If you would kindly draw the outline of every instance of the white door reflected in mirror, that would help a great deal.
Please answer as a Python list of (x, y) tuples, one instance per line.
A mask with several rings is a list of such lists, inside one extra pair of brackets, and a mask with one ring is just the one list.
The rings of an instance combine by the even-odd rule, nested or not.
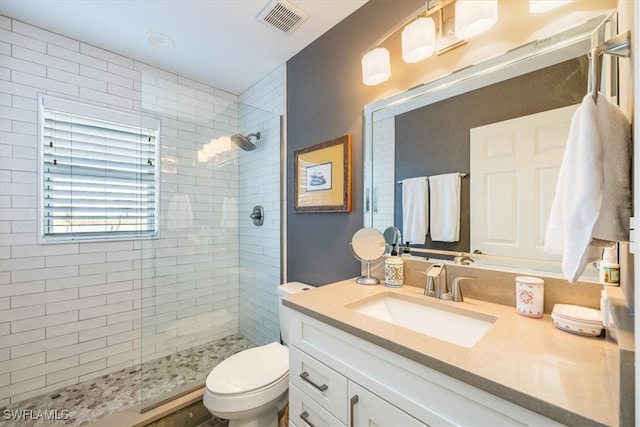
[[(561, 260), (560, 255), (545, 253), (543, 249), (546, 228), (565, 146), (567, 142), (572, 116), (579, 105), (573, 105), (470, 129), (470, 173), (473, 178), (470, 183), (470, 250), (499, 256), (555, 260)], [(500, 260), (490, 259), (485, 262), (500, 265)]]

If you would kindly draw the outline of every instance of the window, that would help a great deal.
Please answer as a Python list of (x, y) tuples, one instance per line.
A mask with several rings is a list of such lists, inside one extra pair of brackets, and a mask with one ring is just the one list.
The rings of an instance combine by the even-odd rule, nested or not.
[(57, 241), (115, 239), (157, 236), (157, 214), (158, 210), (157, 189), (157, 164), (159, 124), (158, 120), (47, 96), (40, 96), (41, 150), (41, 226), (42, 240), (46, 242)]

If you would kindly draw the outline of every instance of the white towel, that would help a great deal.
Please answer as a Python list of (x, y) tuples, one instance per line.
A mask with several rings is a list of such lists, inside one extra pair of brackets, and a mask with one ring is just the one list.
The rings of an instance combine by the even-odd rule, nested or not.
[(460, 220), (460, 173), (452, 173), (429, 177), (430, 195), (430, 208), (431, 206), (430, 216), (431, 240), (436, 241), (454, 242), (459, 240)]
[(631, 209), (630, 175), (631, 167), (631, 131), (629, 121), (622, 111), (600, 94), (596, 104), (589, 93), (573, 116), (568, 140), (560, 169), (555, 195), (547, 225), (544, 250), (548, 252), (563, 254), (562, 265), (564, 275), (571, 284), (579, 278), (587, 264), (600, 258), (602, 248), (592, 239), (610, 241), (629, 240), (628, 226)]
[(173, 194), (167, 209), (167, 220), (166, 224), (168, 230), (182, 229), (187, 228), (193, 228), (194, 225), (193, 216), (189, 195), (185, 194)]
[(402, 181), (402, 197), (403, 229), (404, 241), (408, 241), (414, 244), (424, 244), (429, 227), (428, 217), (429, 213), (428, 183), (427, 177), (408, 178)]
[(238, 227), (238, 205), (236, 202), (236, 198), (224, 196), (222, 207), (221, 224), (220, 222), (221, 227), (227, 228)]

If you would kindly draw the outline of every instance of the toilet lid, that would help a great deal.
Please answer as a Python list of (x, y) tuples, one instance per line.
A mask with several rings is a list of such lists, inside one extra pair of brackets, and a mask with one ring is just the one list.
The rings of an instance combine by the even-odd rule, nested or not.
[(216, 394), (239, 394), (262, 388), (276, 381), (288, 372), (288, 349), (277, 342), (253, 348), (239, 352), (226, 359), (215, 367), (208, 376), (206, 382), (207, 389)]

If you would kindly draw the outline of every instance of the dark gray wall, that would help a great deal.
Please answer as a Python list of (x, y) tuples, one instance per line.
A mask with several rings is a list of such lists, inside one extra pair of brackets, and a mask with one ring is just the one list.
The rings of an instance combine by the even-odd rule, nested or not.
[[(420, 108), (397, 116), (395, 122), (395, 159), (396, 180), (419, 176), (458, 172), (469, 174), (470, 162), (469, 136), (471, 128), (580, 103), (586, 92), (587, 84), (588, 62), (586, 57), (581, 57), (485, 87)], [(470, 232), (469, 191), (472, 176), (461, 181), (461, 218), (460, 241), (455, 243), (433, 242), (428, 235), (425, 245), (417, 246), (435, 249), (469, 252)], [(402, 206), (401, 185), (396, 185), (395, 222), (402, 231)]]
[[(287, 195), (287, 279), (317, 285), (329, 283), (358, 275), (360, 271), (360, 265), (350, 252), (349, 243), (352, 236), (363, 224), (362, 118), (364, 105), (404, 89), (390, 86), (398, 81), (368, 88), (362, 82), (360, 57), (387, 31), (419, 8), (424, 6), (424, 0), (371, 0), (361, 8), (287, 62), (287, 185), (290, 190)], [(352, 134), (352, 209), (350, 213), (294, 213), (293, 205), (293, 152), (298, 149), (344, 135)]]

